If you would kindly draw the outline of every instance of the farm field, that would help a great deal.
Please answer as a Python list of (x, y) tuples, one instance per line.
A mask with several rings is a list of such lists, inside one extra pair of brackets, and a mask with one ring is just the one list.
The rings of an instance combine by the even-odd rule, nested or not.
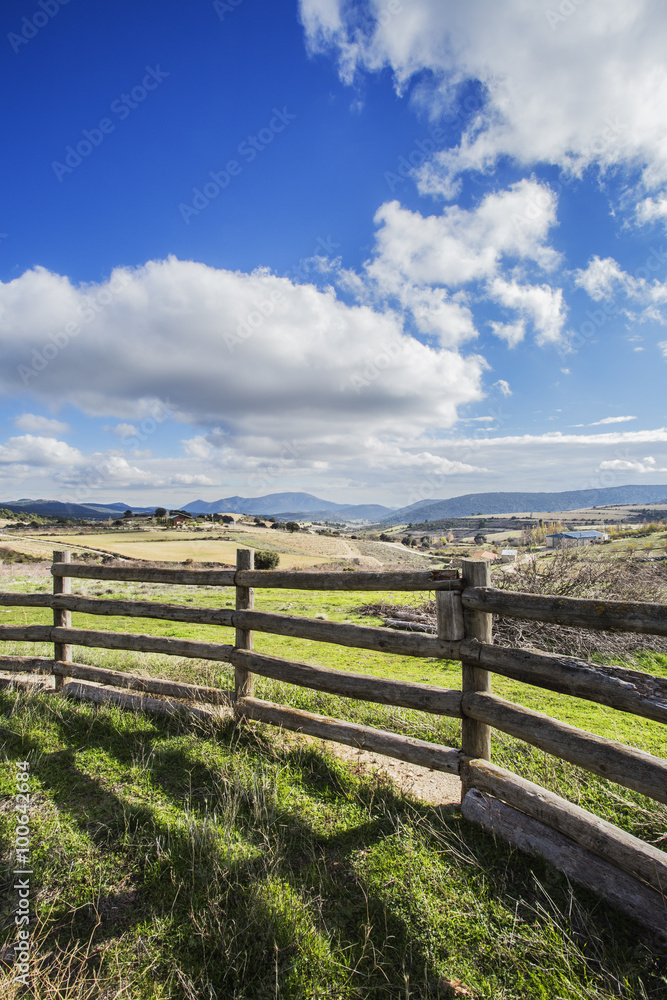
[(342, 537), (256, 528), (250, 530), (239, 527), (229, 530), (214, 527), (203, 532), (176, 530), (128, 530), (74, 534), (53, 532), (33, 538), (8, 535), (0, 536), (0, 544), (4, 543), (18, 551), (50, 560), (54, 547), (106, 552), (133, 559), (180, 562), (190, 559), (196, 562), (217, 562), (234, 565), (237, 548), (243, 547), (280, 552), (280, 568), (293, 569), (332, 563), (376, 569), (388, 564), (415, 568), (432, 565), (428, 557), (378, 542), (358, 541)]

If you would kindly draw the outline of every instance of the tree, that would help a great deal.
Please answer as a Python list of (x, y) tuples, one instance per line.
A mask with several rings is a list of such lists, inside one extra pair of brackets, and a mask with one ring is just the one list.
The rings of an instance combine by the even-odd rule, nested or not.
[(429, 548), (431, 544), (431, 541), (430, 536), (426, 535), (421, 537), (420, 541), (422, 546), (425, 547)]
[(134, 516), (132, 510), (129, 509), (124, 512), (124, 517), (126, 518)]
[(290, 532), (296, 532), (300, 530), (300, 526), (297, 522), (293, 521), (288, 521), (285, 525), (286, 530)]
[(254, 563), (256, 569), (263, 570), (268, 570), (276, 568), (279, 563), (279, 553), (271, 551), (256, 551)]
[(392, 540), (391, 536), (385, 533), (381, 533), (379, 536), (379, 540), (383, 542), (389, 542)]
[(401, 539), (402, 544), (408, 547), (411, 545), (411, 541), (410, 536), (406, 536)]
[(484, 534), (478, 533), (474, 536), (474, 544), (480, 545), (486, 543), (487, 538)]
[(157, 518), (161, 518), (165, 517), (167, 512), (165, 508), (161, 507), (159, 507), (155, 509), (155, 515)]

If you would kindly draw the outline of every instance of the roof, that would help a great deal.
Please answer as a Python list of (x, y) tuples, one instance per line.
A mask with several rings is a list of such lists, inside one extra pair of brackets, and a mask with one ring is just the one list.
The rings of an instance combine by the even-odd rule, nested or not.
[(517, 549), (511, 548), (505, 548), (507, 549), (502, 549), (501, 554), (502, 555), (516, 555), (517, 553)]
[(548, 535), (547, 537), (554, 538), (572, 538), (576, 539), (604, 537), (605, 533), (597, 530), (582, 530), (580, 531), (572, 531), (560, 532)]

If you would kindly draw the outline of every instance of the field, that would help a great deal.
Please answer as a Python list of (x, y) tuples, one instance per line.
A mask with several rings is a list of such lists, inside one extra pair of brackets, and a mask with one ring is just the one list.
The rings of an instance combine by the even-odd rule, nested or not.
[(330, 536), (299, 532), (292, 533), (265, 528), (239, 526), (227, 530), (214, 526), (200, 529), (177, 529), (96, 531), (79, 534), (68, 532), (41, 532), (33, 537), (5, 535), (2, 541), (17, 551), (49, 559), (55, 546), (74, 550), (106, 552), (132, 559), (179, 562), (189, 559), (195, 562), (215, 562), (234, 565), (237, 547), (246, 547), (280, 552), (280, 568), (294, 569), (326, 564), (334, 564), (379, 569), (388, 564), (416, 568), (431, 565), (429, 558), (396, 546), (339, 536)]
[[(465, 822), (452, 806), (435, 809), (399, 792), (391, 784), (343, 764), (324, 744), (255, 725), (236, 726), (232, 720), (187, 723), (72, 702), (55, 695), (2, 692), (3, 795), (12, 795), (13, 761), (30, 759), (33, 785), (33, 858), (37, 911), (35, 997), (152, 1000), (208, 998), (352, 1000), (468, 996), (498, 1000), (609, 1000), (667, 1000), (667, 965), (647, 934), (542, 863), (531, 861)], [(664, 848), (667, 809), (504, 736), (495, 735), (492, 759), (558, 792)], [(256, 649), (347, 670), (459, 686), (460, 664), (381, 654), (256, 633)], [(258, 696), (455, 746), (460, 738), (458, 721), (341, 699), (257, 678)], [(495, 677), (495, 692), (587, 729), (666, 756), (667, 735), (657, 724)], [(79, 648), (73, 659), (148, 674), (228, 687), (231, 673), (224, 664)], [(374, 620), (359, 613), (368, 594), (256, 591), (256, 608), (368, 624)], [(233, 606), (234, 591), (76, 580), (73, 589), (88, 594), (160, 600), (204, 606)], [(211, 626), (73, 615), (73, 625), (228, 641), (231, 631)], [(1, 569), (0, 589), (50, 590), (51, 581), (40, 566)], [(667, 677), (667, 657), (643, 652), (642, 668)], [(8, 810), (0, 812), (0, 825), (7, 864), (14, 822)], [(49, 655), (50, 646), (7, 644), (7, 651)], [(23, 609), (3, 609), (2, 622), (25, 622)], [(0, 985), (2, 1000), (22, 995), (7, 977)], [(418, 595), (394, 593), (385, 598), (395, 604), (418, 603)], [(2, 920), (7, 944), (12, 941), (9, 902)], [(29, 621), (49, 622), (49, 612), (32, 609)]]

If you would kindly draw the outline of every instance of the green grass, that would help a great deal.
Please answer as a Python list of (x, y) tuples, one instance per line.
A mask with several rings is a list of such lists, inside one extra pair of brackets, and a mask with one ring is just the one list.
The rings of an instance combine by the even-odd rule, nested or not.
[[(655, 958), (633, 926), (547, 867), (495, 842), (451, 808), (432, 809), (397, 794), (389, 784), (355, 776), (331, 754), (311, 744), (254, 725), (238, 728), (231, 722), (192, 725), (44, 696), (1, 694), (3, 755), (7, 761), (30, 758), (34, 797), (32, 858), (37, 887), (35, 997), (223, 998), (433, 998), (448, 995), (437, 983), (459, 978), (479, 996), (517, 1000), (547, 998), (667, 997), (667, 986)], [(4, 811), (0, 818), (5, 857), (11, 865), (12, 818)], [(3, 924), (10, 942), (11, 877), (5, 875)], [(11, 796), (13, 767), (6, 766), (1, 792)], [(6, 980), (0, 997), (20, 996)]]
[[(189, 723), (66, 700), (58, 696), (0, 692), (0, 740), (3, 801), (10, 802), (15, 760), (30, 759), (33, 785), (32, 847), (36, 907), (34, 997), (169, 1000), (197, 998), (362, 1000), (447, 997), (446, 980), (458, 978), (479, 997), (500, 999), (667, 1000), (667, 967), (641, 929), (545, 865), (518, 853), (465, 821), (455, 807), (432, 808), (401, 794), (386, 780), (355, 774), (321, 744), (253, 724), (238, 727), (230, 720)], [(545, 785), (664, 849), (667, 809), (500, 734), (493, 741), (493, 760)], [(459, 721), (320, 694), (257, 677), (257, 696), (458, 747)], [(255, 633), (257, 649), (341, 669), (460, 687), (460, 664), (387, 655)], [(494, 677), (494, 691), (589, 730), (667, 756), (664, 726)], [(232, 675), (226, 664), (80, 648), (74, 651), (75, 660), (226, 687)], [(258, 591), (257, 608), (370, 624), (355, 611), (368, 595)], [(213, 606), (232, 606), (233, 591), (80, 581), (86, 593)], [(75, 626), (230, 641), (229, 629), (138, 619), (113, 619), (74, 615)], [(3, 940), (11, 942), (13, 814), (0, 808), (3, 861)], [(51, 646), (8, 644), (7, 652), (49, 654)], [(666, 675), (667, 658), (646, 656), (643, 669)], [(0, 1000), (21, 996), (7, 976), (0, 984)], [(50, 622), (50, 612), (27, 609), (28, 622)], [(393, 594), (388, 601), (418, 604), (422, 595)], [(22, 609), (7, 609), (2, 622), (24, 622)], [(29, 589), (20, 577), (12, 587)]]

